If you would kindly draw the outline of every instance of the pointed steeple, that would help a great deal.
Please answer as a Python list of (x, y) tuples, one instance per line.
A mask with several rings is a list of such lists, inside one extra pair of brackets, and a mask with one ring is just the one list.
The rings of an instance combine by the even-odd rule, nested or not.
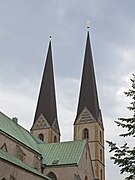
[(85, 52), (83, 69), (82, 76), (81, 84), (80, 93), (77, 112), (76, 118), (74, 124), (74, 141), (78, 140), (85, 139), (87, 138), (91, 156), (91, 159), (93, 167), (94, 173), (94, 177), (97, 177), (97, 179), (101, 179), (105, 180), (105, 173), (104, 152), (104, 130), (101, 113), (99, 106), (97, 91), (95, 76), (94, 69), (92, 54), (90, 40), (89, 33), (88, 31), (87, 36), (86, 47)]
[[(75, 122), (76, 123), (77, 118), (78, 118), (84, 109), (85, 107), (89, 111), (96, 120), (98, 120), (100, 115), (101, 115), (100, 112), (98, 98), (96, 84), (94, 69), (93, 62), (91, 47), (90, 42), (89, 32), (88, 30), (87, 37), (86, 47), (85, 51), (84, 62), (82, 76), (80, 92), (78, 107)], [(100, 118), (101, 120), (101, 117)]]
[(48, 50), (47, 56), (46, 58), (46, 62), (43, 74), (40, 90), (38, 100), (36, 111), (34, 119), (33, 127), (34, 125), (41, 114), (43, 115), (43, 116), (46, 120), (50, 127), (54, 127), (54, 130), (58, 133), (60, 134), (59, 126), (58, 121), (57, 114), (56, 101), (55, 92), (54, 75), (53, 69), (52, 54), (51, 41), (50, 39)]

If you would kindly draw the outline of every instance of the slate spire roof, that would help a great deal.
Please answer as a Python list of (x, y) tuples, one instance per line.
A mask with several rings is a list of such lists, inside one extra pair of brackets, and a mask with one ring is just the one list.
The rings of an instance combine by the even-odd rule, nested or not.
[(45, 66), (42, 79), (39, 95), (38, 100), (35, 116), (34, 120), (34, 124), (40, 115), (42, 112), (42, 114), (45, 118), (51, 127), (53, 127), (52, 126), (55, 120), (56, 127), (55, 125), (56, 129), (57, 127), (57, 132), (59, 132), (60, 134), (59, 128), (57, 115), (56, 100), (55, 92), (54, 75), (53, 68), (52, 53), (51, 40), (50, 40), (47, 54)]
[[(89, 32), (88, 30), (87, 36), (86, 47), (85, 51), (84, 62), (82, 76), (80, 92), (79, 99), (78, 107), (77, 112), (76, 119), (77, 119), (84, 108), (86, 107), (97, 121), (98, 118), (100, 113), (98, 98), (96, 84), (94, 69), (92, 53), (91, 48)], [(76, 120), (75, 121), (76, 123)]]

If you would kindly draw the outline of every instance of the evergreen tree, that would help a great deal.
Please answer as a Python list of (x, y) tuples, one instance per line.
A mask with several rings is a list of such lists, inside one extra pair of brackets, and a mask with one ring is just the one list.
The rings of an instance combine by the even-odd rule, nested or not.
[(118, 120), (114, 122), (118, 125), (116, 126), (121, 127), (126, 129), (125, 133), (119, 135), (119, 136), (124, 138), (127, 137), (133, 139), (133, 147), (131, 147), (126, 143), (120, 147), (117, 146), (117, 144), (109, 141), (106, 142), (109, 144), (110, 150), (109, 152), (113, 152), (113, 156), (111, 156), (111, 158), (114, 162), (114, 164), (117, 164), (120, 168), (120, 172), (121, 174), (126, 173), (130, 174), (126, 178), (126, 180), (131, 180), (135, 179), (135, 74), (133, 74), (133, 78), (131, 79), (132, 85), (131, 90), (130, 88), (128, 92), (125, 92), (125, 95), (132, 98), (132, 102), (130, 103), (130, 107), (127, 107), (129, 110), (133, 112), (133, 116), (130, 118), (118, 118)]

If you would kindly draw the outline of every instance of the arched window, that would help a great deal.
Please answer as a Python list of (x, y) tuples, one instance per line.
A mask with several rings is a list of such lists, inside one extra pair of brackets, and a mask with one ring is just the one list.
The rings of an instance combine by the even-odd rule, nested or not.
[(44, 137), (43, 134), (39, 134), (38, 137), (40, 140), (44, 141)]
[(101, 175), (100, 179), (103, 180), (102, 175), (103, 177), (102, 172), (102, 168), (100, 171), (100, 177)]
[(57, 179), (56, 175), (52, 172), (50, 172), (46, 175), (53, 180), (57, 180)]
[(1, 180), (6, 180), (6, 178), (2, 178)]
[(54, 136), (54, 143), (57, 142), (57, 138), (58, 137)]
[(83, 139), (88, 139), (89, 137), (89, 133), (87, 128), (86, 127), (83, 131)]
[(100, 130), (100, 141), (102, 144), (102, 135)]
[(85, 176), (85, 180), (88, 180), (87, 176)]
[(102, 161), (102, 150), (100, 148), (100, 161)]

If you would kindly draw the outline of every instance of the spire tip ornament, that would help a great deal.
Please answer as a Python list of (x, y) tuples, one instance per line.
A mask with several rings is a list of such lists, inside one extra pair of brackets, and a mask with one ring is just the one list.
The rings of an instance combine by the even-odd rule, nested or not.
[(91, 21), (89, 19), (86, 23), (87, 30), (88, 28), (89, 30), (91, 23)]

